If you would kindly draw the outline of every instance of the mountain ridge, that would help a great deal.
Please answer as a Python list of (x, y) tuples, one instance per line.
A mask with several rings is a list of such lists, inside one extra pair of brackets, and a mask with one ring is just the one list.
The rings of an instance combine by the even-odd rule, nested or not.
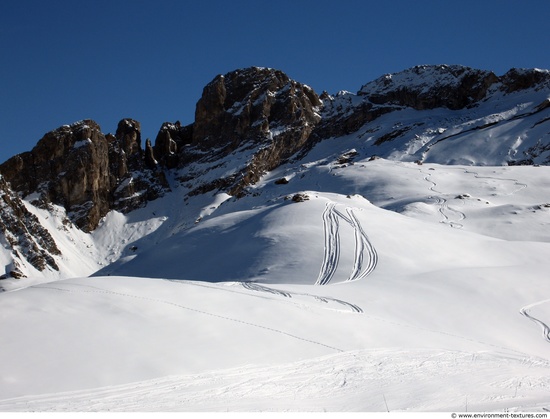
[[(162, 124), (154, 144), (148, 139), (142, 144), (140, 123), (130, 118), (121, 120), (114, 135), (102, 133), (98, 124), (89, 119), (60, 127), (46, 134), (32, 151), (16, 155), (0, 165), (0, 172), (6, 182), (4, 196), (17, 201), (17, 194), (30, 205), (49, 211), (60, 206), (65, 225), (72, 225), (88, 234), (94, 231), (105, 216), (113, 210), (126, 214), (143, 207), (177, 188), (185, 199), (209, 193), (226, 193), (230, 196), (243, 197), (253, 192), (253, 186), (267, 173), (290, 161), (299, 161), (317, 145), (329, 139), (355, 136), (366, 156), (377, 156), (399, 161), (478, 165), (550, 164), (550, 139), (547, 128), (550, 120), (550, 71), (535, 69), (512, 69), (500, 77), (491, 72), (457, 65), (424, 65), (381, 77), (362, 86), (357, 93), (341, 92), (332, 96), (325, 92), (319, 95), (307, 85), (293, 80), (281, 71), (268, 68), (252, 67), (217, 76), (206, 85), (197, 106), (194, 123), (184, 126), (179, 122)], [(33, 258), (32, 245), (22, 252), (8, 244), (11, 259), (19, 264)], [(17, 234), (8, 216), (2, 213), (2, 230), (4, 235)], [(44, 234), (37, 232), (37, 243), (50, 241)], [(27, 231), (39, 231), (31, 225), (37, 221), (28, 219)], [(50, 263), (37, 270), (56, 269), (56, 263)], [(351, 162), (355, 153), (351, 152), (342, 161)], [(24, 275), (6, 267), (7, 274)], [(479, 139), (484, 136), (499, 138), (492, 141)]]
[(203, 127), (166, 121), (154, 142), (142, 138), (140, 122), (130, 118), (121, 120), (114, 134), (105, 134), (93, 120), (83, 120), (47, 133), (34, 150), (2, 166), (0, 178), (0, 266), (5, 272), (0, 283), (0, 352), (2, 359), (0, 410), (9, 411), (318, 411), (472, 411), (543, 412), (548, 410), (550, 305), (548, 280), (550, 245), (550, 95), (547, 71), (519, 70), (496, 79), (488, 73), (454, 66), (421, 66), (381, 79), (356, 93), (318, 94), (274, 69), (250, 68), (216, 77), (207, 88), (198, 115)]

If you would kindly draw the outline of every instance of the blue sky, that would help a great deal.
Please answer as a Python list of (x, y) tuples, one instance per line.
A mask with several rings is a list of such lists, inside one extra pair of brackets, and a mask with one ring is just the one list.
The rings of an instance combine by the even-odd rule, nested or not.
[(184, 125), (193, 122), (195, 106), (205, 85), (217, 75), (248, 66), (262, 66), (280, 69), (296, 80), (309, 85), (319, 92), (356, 91), (364, 84), (386, 73), (400, 71), (418, 64), (460, 64), (493, 71), (500, 75), (512, 67), (550, 68), (548, 19), (550, 15), (550, 0), (469, 0), (453, 1), (439, 0), (329, 1), (323, 0), (233, 1), (119, 0), (76, 1), (56, 0), (1, 0), (0, 12), (0, 161), (32, 148), (45, 133), (62, 125), (88, 118), (96, 120), (105, 132), (114, 132), (120, 119), (130, 117), (141, 121), (143, 137), (154, 140), (162, 122), (180, 120)]

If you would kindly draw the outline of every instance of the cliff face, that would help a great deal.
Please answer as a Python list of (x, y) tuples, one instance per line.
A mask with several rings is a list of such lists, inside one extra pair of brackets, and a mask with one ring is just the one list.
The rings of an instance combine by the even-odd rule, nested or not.
[(440, 107), (456, 110), (462, 109), (477, 102), (485, 97), (490, 87), (500, 80), (493, 72), (473, 69), (457, 65), (451, 66), (446, 65), (430, 66), (417, 66), (396, 74), (387, 74), (365, 85), (359, 90), (358, 95), (365, 97), (370, 102), (377, 105), (393, 105), (409, 107), (418, 110), (432, 109)]
[(88, 120), (70, 125), (66, 125), (46, 134), (31, 151), (16, 156), (0, 166), (0, 170), (13, 189), (25, 196), (35, 192), (39, 194), (35, 202), (43, 207), (51, 202), (64, 206), (75, 224), (85, 230), (93, 229), (101, 217), (109, 210), (109, 178), (108, 143), (96, 122)]
[(147, 172), (143, 158), (139, 122), (127, 119), (120, 122), (116, 136), (103, 134), (98, 124), (90, 120), (79, 121), (71, 125), (65, 125), (46, 134), (31, 151), (13, 157), (0, 166), (0, 171), (14, 190), (25, 196), (36, 193), (37, 197), (32, 201), (44, 209), (51, 203), (63, 206), (72, 222), (84, 231), (91, 231), (96, 227), (100, 219), (111, 209), (130, 210), (161, 194), (166, 185)]
[[(155, 145), (155, 155), (172, 167), (184, 168), (190, 164), (220, 161), (238, 151), (251, 150), (246, 163), (227, 174), (210, 182), (195, 185), (193, 193), (199, 193), (221, 187), (226, 188), (231, 194), (240, 195), (246, 186), (258, 180), (261, 174), (276, 167), (301, 149), (307, 141), (314, 127), (320, 120), (321, 99), (310, 87), (292, 80), (281, 71), (254, 67), (218, 76), (204, 88), (202, 96), (196, 105), (195, 122), (190, 126), (182, 127), (178, 124), (163, 124)], [(186, 179), (197, 178), (197, 170), (193, 169)]]
[(108, 136), (109, 151), (110, 197), (109, 210), (114, 209), (126, 213), (142, 206), (148, 202), (157, 199), (170, 189), (163, 171), (158, 167), (158, 163), (155, 159), (152, 147), (149, 140), (146, 141), (145, 148), (142, 148), (141, 133), (141, 127), (139, 122), (132, 119), (124, 119), (119, 122), (115, 136)]
[[(282, 130), (295, 130), (307, 132), (306, 127), (319, 121), (318, 108), (321, 104), (319, 97), (312, 89), (291, 79), (281, 71), (254, 67), (218, 76), (204, 88), (203, 95), (197, 104), (193, 128), (193, 144), (203, 149), (214, 147), (224, 149), (229, 153), (245, 143), (265, 143), (282, 134)], [(299, 143), (301, 134), (296, 139)]]

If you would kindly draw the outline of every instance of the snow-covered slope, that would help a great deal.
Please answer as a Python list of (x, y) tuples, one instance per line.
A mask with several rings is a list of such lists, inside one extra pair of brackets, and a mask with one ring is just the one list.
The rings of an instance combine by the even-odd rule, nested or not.
[[(92, 233), (85, 233), (64, 222), (64, 208), (38, 209), (27, 198), (24, 205), (50, 233), (63, 255), (56, 258), (60, 271), (41, 276), (1, 281), (0, 305), (0, 385), (0, 411), (259, 411), (540, 411), (549, 409), (550, 373), (550, 284), (546, 278), (550, 267), (550, 166), (501, 165), (513, 155), (547, 137), (542, 90), (532, 90), (520, 104), (498, 88), (493, 94), (502, 100), (482, 103), (472, 109), (401, 109), (380, 116), (354, 132), (315, 142), (309, 150), (266, 173), (239, 199), (215, 189), (201, 194), (189, 193), (200, 184), (210, 184), (223, 172), (236, 171), (252, 152), (244, 147), (216, 161), (203, 161), (175, 170), (168, 178), (171, 192), (130, 213), (109, 212)], [(374, 92), (372, 86), (357, 95), (343, 93), (330, 100), (357, 104)], [(541, 162), (548, 157), (544, 150), (534, 159)]]
[[(338, 159), (303, 161), (267, 175), (250, 196), (239, 200), (214, 194), (189, 199), (183, 206), (177, 195), (124, 216), (112, 212), (94, 234), (95, 242), (111, 250), (115, 261), (94, 277), (56, 281), (2, 294), (2, 357), (15, 361), (3, 365), (1, 410), (386, 410), (385, 400), (391, 410), (465, 410), (536, 410), (546, 406), (549, 387), (548, 328), (550, 317), (548, 270), (550, 208), (543, 198), (548, 195), (548, 167), (454, 167), (364, 159), (357, 155), (354, 164), (338, 164)], [(300, 203), (289, 199), (300, 192), (310, 198)], [(285, 175), (288, 184), (273, 183)]]
[[(345, 91), (327, 101), (326, 116), (352, 114), (361, 108), (385, 98), (384, 106), (375, 104), (375, 108), (386, 108), (382, 115), (361, 127), (353, 135), (362, 138), (362, 148), (369, 148), (369, 153), (394, 160), (431, 162), (445, 164), (486, 165), (523, 164), (548, 164), (550, 160), (549, 150), (550, 88), (548, 80), (527, 89), (512, 88), (503, 76), (503, 81), (491, 84), (484, 93), (483, 99), (478, 101), (468, 96), (471, 104), (460, 108), (453, 100), (461, 83), (473, 75), (462, 68), (443, 66), (421, 66), (393, 75), (388, 75), (367, 84), (356, 95)], [(548, 78), (548, 70), (533, 70), (542, 77)], [(452, 74), (457, 71), (463, 71), (457, 78)], [(434, 106), (433, 101), (441, 101), (440, 106)], [(472, 90), (465, 90), (473, 96)]]

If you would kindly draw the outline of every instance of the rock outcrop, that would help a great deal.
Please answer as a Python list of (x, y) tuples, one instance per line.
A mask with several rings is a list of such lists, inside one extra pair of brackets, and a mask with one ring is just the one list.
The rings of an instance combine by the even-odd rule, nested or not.
[(550, 71), (537, 69), (522, 69), (512, 68), (498, 80), (502, 83), (501, 89), (507, 93), (510, 93), (530, 88), (539, 89), (546, 87), (546, 88), (550, 87)]
[(44, 208), (50, 202), (65, 207), (71, 220), (79, 227), (87, 231), (91, 231), (109, 210), (110, 194), (109, 163), (108, 156), (108, 143), (98, 124), (90, 120), (84, 120), (71, 125), (65, 125), (46, 134), (31, 151), (16, 156), (0, 166), (0, 171), (15, 190), (26, 196), (35, 192), (40, 196), (34, 201)]
[(262, 143), (280, 134), (280, 130), (304, 129), (304, 125), (317, 123), (319, 119), (317, 109), (321, 104), (319, 97), (311, 88), (292, 80), (283, 72), (273, 69), (253, 67), (218, 76), (204, 88), (202, 97), (197, 104), (193, 129), (193, 144), (203, 149), (214, 147), (232, 151), (244, 143)]
[(29, 212), (17, 194), (13, 192), (4, 178), (0, 174), (0, 226), (1, 238), (4, 246), (11, 249), (11, 263), (5, 266), (5, 274), (0, 276), (18, 278), (24, 276), (20, 268), (21, 264), (27, 262), (37, 270), (42, 271), (48, 268), (55, 271), (59, 269), (53, 256), (62, 254), (61, 253), (50, 233), (41, 225), (37, 217)]
[(104, 135), (98, 124), (91, 120), (86, 120), (63, 126), (46, 134), (31, 151), (17, 155), (0, 165), (0, 172), (11, 185), (14, 190), (25, 196), (34, 193), (38, 193), (34, 203), (39, 206), (45, 208), (51, 203), (63, 206), (72, 222), (84, 231), (92, 231), (98, 224), (100, 219), (112, 208), (127, 212), (160, 195), (167, 185), (162, 175), (156, 176), (152, 170), (146, 168), (142, 150), (139, 123), (128, 118), (120, 122), (116, 135)]
[(175, 123), (171, 123), (167, 122), (162, 125), (157, 135), (153, 149), (155, 158), (164, 168), (172, 169), (189, 163), (185, 159), (181, 152), (185, 147), (191, 144), (193, 133), (193, 125), (184, 126), (178, 121)]
[[(457, 65), (421, 65), (397, 73), (387, 74), (362, 86), (356, 94), (344, 91), (332, 96), (325, 92), (321, 97), (324, 106), (321, 123), (316, 126), (309, 143), (309, 147), (326, 138), (342, 136), (355, 132), (365, 124), (375, 120), (385, 114), (409, 108), (421, 111), (438, 108), (446, 108), (450, 110), (457, 110), (474, 107), (494, 93), (501, 92), (508, 94), (526, 89), (550, 88), (550, 72), (546, 70), (530, 69), (512, 69), (500, 78), (490, 71), (479, 70)], [(397, 138), (409, 129), (401, 126), (394, 132), (387, 134), (377, 142), (380, 144), (392, 138)]]
[[(361, 87), (357, 94), (342, 92), (332, 97), (325, 93), (320, 97), (308, 86), (295, 81), (279, 70), (254, 67), (239, 70), (215, 77), (204, 89), (196, 108), (194, 123), (183, 127), (179, 122), (163, 124), (153, 146), (148, 139), (143, 147), (139, 121), (124, 119), (119, 123), (115, 135), (104, 135), (94, 121), (87, 120), (64, 126), (45, 135), (31, 152), (19, 154), (0, 166), (0, 170), (16, 191), (26, 195), (38, 191), (37, 202), (45, 205), (49, 202), (64, 205), (74, 223), (87, 232), (93, 230), (102, 216), (112, 208), (126, 212), (162, 195), (168, 188), (164, 170), (179, 169), (179, 180), (188, 183), (193, 193), (201, 193), (218, 187), (236, 195), (242, 194), (247, 185), (256, 182), (263, 173), (276, 167), (297, 153), (304, 153), (316, 143), (326, 138), (349, 134), (387, 113), (406, 108), (421, 110), (443, 107), (452, 110), (475, 106), (492, 91), (499, 90), (507, 94), (534, 86), (544, 87), (550, 84), (549, 71), (513, 69), (500, 78), (493, 73), (461, 66), (423, 66), (414, 67), (399, 73), (385, 75)], [(205, 182), (200, 179), (201, 173), (216, 167), (223, 168), (228, 157), (237, 151), (246, 153), (246, 161), (233, 171), (220, 170), (220, 176)], [(409, 128), (403, 127), (393, 133), (386, 133), (376, 141), (380, 144), (403, 135)]]
[[(216, 77), (205, 87), (196, 107), (194, 123), (183, 127), (179, 122), (163, 124), (153, 146), (148, 139), (142, 146), (140, 123), (131, 119), (122, 119), (114, 135), (104, 135), (95, 121), (87, 120), (61, 127), (45, 135), (32, 151), (15, 156), (0, 166), (0, 171), (13, 188), (24, 196), (37, 192), (36, 203), (46, 207), (49, 202), (64, 206), (74, 224), (86, 231), (94, 230), (101, 218), (111, 209), (128, 212), (162, 195), (168, 188), (165, 171), (175, 169), (181, 183), (188, 186), (192, 195), (218, 189), (240, 196), (267, 171), (272, 170), (298, 153), (305, 154), (317, 143), (327, 138), (350, 134), (387, 113), (407, 108), (422, 110), (440, 107), (455, 110), (475, 106), (491, 92), (500, 91), (507, 95), (528, 88), (541, 88), (550, 86), (550, 72), (543, 70), (511, 70), (499, 78), (492, 72), (453, 65), (422, 65), (398, 73), (385, 75), (361, 87), (357, 94), (341, 92), (333, 97), (324, 92), (320, 97), (308, 86), (295, 81), (279, 70), (255, 67), (238, 70)], [(405, 135), (412, 127), (404, 126), (381, 135), (374, 144), (382, 144)], [(229, 170), (227, 166), (231, 155), (238, 152), (243, 162)], [(213, 176), (202, 177), (209, 170)]]
[(146, 139), (146, 148), (142, 150), (141, 139), (141, 127), (138, 121), (131, 119), (124, 119), (119, 122), (115, 136), (109, 136), (109, 158), (111, 178), (110, 184), (111, 196), (111, 209), (115, 209), (125, 213), (142, 206), (148, 202), (156, 199), (163, 195), (169, 188), (166, 178), (155, 157), (150, 141)]
[(359, 90), (358, 95), (363, 96), (371, 103), (377, 105), (396, 105), (421, 110), (443, 107), (454, 110), (462, 109), (475, 103), (485, 97), (490, 86), (500, 80), (493, 72), (473, 69), (468, 67), (443, 65), (432, 66), (424, 65), (415, 67), (396, 74), (387, 74), (365, 85)]
[[(263, 173), (276, 167), (301, 149), (308, 139), (314, 127), (321, 119), (320, 112), (322, 102), (317, 94), (308, 86), (292, 80), (281, 71), (265, 68), (253, 67), (218, 76), (204, 88), (202, 97), (197, 103), (194, 125), (186, 130), (191, 141), (187, 144), (176, 143), (179, 148), (180, 164), (198, 160), (213, 161), (225, 157), (238, 150), (254, 149), (247, 163), (237, 171), (208, 185), (200, 185), (198, 190), (203, 191), (222, 186), (228, 189), (232, 195), (241, 195), (246, 186), (257, 181)], [(168, 140), (164, 139), (162, 144), (167, 144)]]

